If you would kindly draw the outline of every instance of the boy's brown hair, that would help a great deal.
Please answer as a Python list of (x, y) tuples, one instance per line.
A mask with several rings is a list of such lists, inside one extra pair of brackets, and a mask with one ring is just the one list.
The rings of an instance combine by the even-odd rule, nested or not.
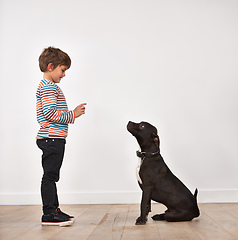
[(69, 69), (71, 65), (71, 60), (67, 53), (64, 52), (58, 48), (50, 47), (44, 49), (39, 58), (39, 66), (41, 71), (44, 72), (48, 71), (48, 69), (47, 68), (49, 63), (52, 63), (54, 67), (54, 69), (59, 66), (62, 65), (66, 65)]

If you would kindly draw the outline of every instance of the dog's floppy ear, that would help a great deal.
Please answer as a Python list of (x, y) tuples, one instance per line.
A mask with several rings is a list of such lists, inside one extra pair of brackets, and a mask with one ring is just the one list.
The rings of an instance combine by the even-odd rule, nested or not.
[(159, 136), (155, 133), (152, 134), (153, 138), (153, 141), (159, 149), (160, 145)]

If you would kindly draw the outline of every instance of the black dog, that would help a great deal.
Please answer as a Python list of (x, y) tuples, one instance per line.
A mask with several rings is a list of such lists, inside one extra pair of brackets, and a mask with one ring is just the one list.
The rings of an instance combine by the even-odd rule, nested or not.
[(170, 170), (165, 163), (160, 153), (160, 149), (159, 147), (160, 143), (156, 128), (150, 124), (145, 122), (137, 123), (129, 122), (127, 126), (128, 131), (136, 138), (141, 148), (141, 152), (137, 151), (137, 156), (141, 158), (141, 165), (139, 173), (142, 183), (139, 184), (142, 190), (141, 211), (141, 215), (137, 218), (136, 223), (138, 226), (146, 223), (148, 215), (151, 210), (151, 200), (164, 204), (167, 208), (166, 213), (154, 215), (151, 219), (155, 220), (166, 220), (171, 222), (186, 221), (190, 221), (194, 218), (199, 216), (199, 210), (197, 204), (197, 190), (196, 188), (194, 196), (189, 190)]

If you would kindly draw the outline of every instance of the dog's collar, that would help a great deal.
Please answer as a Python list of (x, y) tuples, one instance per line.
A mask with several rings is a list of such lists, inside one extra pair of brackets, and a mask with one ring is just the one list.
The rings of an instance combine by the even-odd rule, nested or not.
[(155, 156), (156, 155), (160, 153), (160, 151), (152, 152), (143, 152), (137, 151), (136, 153), (138, 157), (142, 159), (143, 160), (147, 157)]

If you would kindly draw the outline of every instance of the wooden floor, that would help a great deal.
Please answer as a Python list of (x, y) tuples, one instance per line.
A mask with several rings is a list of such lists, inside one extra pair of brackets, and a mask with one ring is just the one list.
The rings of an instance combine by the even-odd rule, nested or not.
[[(0, 206), (0, 240), (7, 240), (15, 239), (20, 240), (77, 240), (156, 240), (176, 240), (180, 239), (185, 240), (238, 240), (238, 203), (234, 204), (199, 204), (201, 215), (200, 217), (190, 222), (170, 223), (164, 221), (158, 222), (153, 221), (150, 217), (146, 225), (142, 226), (135, 226), (135, 220), (139, 214), (139, 204), (131, 205), (65, 205), (61, 206), (62, 210), (77, 217), (73, 226), (67, 227), (50, 226), (44, 227), (41, 226), (41, 206)], [(151, 216), (156, 213), (160, 213), (165, 210), (164, 206), (160, 204), (153, 204)]]

